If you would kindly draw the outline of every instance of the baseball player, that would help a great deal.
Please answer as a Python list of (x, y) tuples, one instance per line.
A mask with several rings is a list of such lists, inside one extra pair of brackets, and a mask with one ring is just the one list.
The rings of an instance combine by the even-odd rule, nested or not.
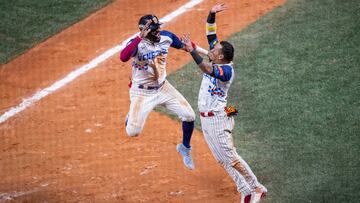
[(121, 61), (125, 62), (132, 58), (132, 80), (129, 85), (130, 89), (130, 108), (125, 123), (126, 127), (126, 131), (129, 136), (138, 136), (143, 129), (146, 119), (151, 111), (158, 105), (162, 105), (172, 112), (176, 114), (182, 121), (183, 139), (182, 143), (177, 145), (176, 148), (183, 158), (183, 162), (187, 168), (191, 169), (195, 168), (193, 160), (190, 153), (191, 149), (190, 142), (194, 126), (195, 114), (192, 108), (187, 101), (166, 79), (166, 59), (170, 47), (183, 50), (184, 46), (177, 36), (171, 32), (159, 29), (161, 24), (156, 16), (149, 14), (141, 17), (138, 24), (141, 34), (128, 42), (127, 46), (121, 51), (120, 56)]
[(227, 107), (227, 95), (231, 84), (234, 79), (234, 71), (233, 64), (234, 48), (228, 41), (218, 41), (216, 33), (216, 28), (215, 17), (216, 13), (226, 10), (227, 6), (224, 4), (214, 5), (208, 16), (206, 26), (206, 33), (210, 48), (208, 55), (210, 62), (206, 62), (192, 46), (188, 35), (184, 35), (183, 42), (187, 51), (190, 52), (195, 62), (204, 73), (199, 93), (198, 106), (200, 114), (202, 130), (206, 141), (215, 158), (226, 170), (236, 184), (241, 197), (241, 202), (251, 203), (260, 202), (260, 199), (265, 196), (267, 189), (259, 183), (256, 177), (248, 165), (238, 154), (234, 145), (232, 135), (232, 131), (234, 127), (234, 120), (233, 116), (237, 114), (237, 110), (233, 107)]

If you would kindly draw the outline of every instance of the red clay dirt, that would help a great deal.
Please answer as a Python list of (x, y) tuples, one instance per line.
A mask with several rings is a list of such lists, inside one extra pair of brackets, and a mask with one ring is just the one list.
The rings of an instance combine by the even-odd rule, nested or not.
[[(148, 119), (142, 134), (136, 138), (127, 138), (124, 127), (124, 119), (129, 107), (128, 82), (131, 71), (130, 63), (121, 63), (117, 54), (91, 71), (33, 105), (0, 125), (0, 134), (2, 141), (0, 145), (0, 202), (230, 202), (239, 202), (239, 196), (232, 181), (212, 156), (200, 132), (195, 130), (192, 142), (196, 170), (190, 171), (183, 166), (182, 161), (175, 149), (176, 144), (181, 142), (181, 127), (180, 123), (153, 111)], [(163, 0), (160, 5), (158, 0), (148, 0), (145, 4), (138, 0), (118, 0), (58, 34), (48, 39), (12, 61), (0, 67), (0, 114), (17, 105), (25, 98), (63, 78), (69, 72), (83, 65), (110, 48), (120, 43), (137, 31), (137, 22), (140, 16), (147, 13), (154, 13), (160, 18), (176, 9), (188, 1), (182, 0)], [(285, 0), (230, 0), (226, 3), (231, 8), (217, 17), (219, 37), (223, 39), (240, 30), (277, 6), (283, 4)], [(199, 5), (162, 27), (180, 36), (184, 33), (190, 33), (192, 39), (203, 47), (207, 47), (204, 31), (204, 23), (209, 10), (217, 1), (205, 0)], [(170, 73), (192, 60), (187, 54), (177, 50), (170, 50), (167, 69)]]

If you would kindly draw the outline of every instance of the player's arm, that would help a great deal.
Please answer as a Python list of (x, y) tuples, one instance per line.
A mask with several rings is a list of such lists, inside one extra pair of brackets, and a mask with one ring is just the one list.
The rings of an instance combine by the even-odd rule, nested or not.
[[(172, 42), (170, 46), (177, 49), (184, 50), (186, 51), (185, 47), (181, 39), (173, 33), (165, 30), (163, 30), (162, 32), (161, 30), (161, 35), (164, 35), (169, 37), (170, 39), (171, 37)], [(194, 49), (196, 49), (200, 54), (207, 55), (208, 53), (209, 52), (205, 49), (199, 46), (192, 42), (191, 42)]]
[(210, 49), (212, 49), (218, 41), (217, 39), (216, 30), (217, 29), (215, 20), (216, 16), (216, 13), (221, 12), (227, 9), (227, 6), (224, 4), (220, 4), (213, 6), (208, 15), (206, 25), (206, 33), (208, 42), (210, 46)]
[(212, 63), (204, 61), (204, 60), (200, 55), (194, 48), (192, 45), (192, 43), (188, 34), (184, 34), (182, 41), (182, 42), (184, 45), (184, 50), (190, 53), (193, 59), (199, 67), (203, 72), (209, 74), (209, 75), (212, 74), (213, 70), (213, 68)]
[(226, 81), (230, 80), (232, 73), (232, 68), (227, 65), (218, 65), (211, 63), (213, 62), (208, 62), (204, 61), (204, 60), (197, 51), (197, 50), (193, 48), (192, 43), (189, 37), (189, 35), (184, 35), (183, 41), (185, 50), (190, 53), (193, 59), (201, 70), (205, 73), (211, 75), (211, 76), (221, 80), (222, 81)]
[(230, 80), (232, 76), (232, 69), (230, 66), (226, 65), (220, 65), (214, 64), (210, 62), (205, 62), (203, 59), (196, 50), (192, 50), (190, 53), (196, 63), (201, 70), (205, 73), (224, 82)]
[(171, 42), (170, 46), (176, 49), (184, 49), (184, 46), (180, 39), (175, 34), (171, 32), (166, 30), (162, 30), (161, 32), (160, 30), (160, 35), (165, 36), (170, 38)]
[(207, 74), (212, 75), (214, 68), (213, 70), (213, 66), (212, 63), (204, 61), (204, 60), (200, 55), (195, 49), (192, 49), (190, 52), (191, 55), (193, 59), (198, 66), (203, 72)]
[(151, 30), (150, 28), (149, 30), (149, 26), (151, 22), (152, 21), (148, 21), (147, 23), (142, 30), (141, 29), (140, 35), (129, 41), (125, 48), (121, 51), (120, 55), (120, 59), (123, 63), (124, 62), (128, 61), (131, 57), (135, 55), (137, 51), (138, 44), (141, 42), (142, 38), (146, 37), (147, 35)]
[(139, 43), (140, 43), (142, 39), (138, 36), (137, 37), (129, 41), (125, 48), (121, 51), (120, 55), (120, 59), (123, 63), (124, 62), (128, 61), (131, 57), (135, 55), (137, 51), (137, 47)]

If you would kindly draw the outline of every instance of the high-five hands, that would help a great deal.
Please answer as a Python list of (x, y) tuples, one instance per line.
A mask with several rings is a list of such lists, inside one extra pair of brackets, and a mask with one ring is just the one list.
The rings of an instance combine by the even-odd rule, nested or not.
[(229, 8), (227, 6), (225, 3), (221, 3), (223, 4), (218, 4), (212, 7), (213, 8), (209, 11), (212, 13), (216, 13), (221, 12)]
[(188, 52), (192, 52), (194, 50), (194, 46), (190, 39), (190, 38), (189, 34), (183, 34), (182, 42), (184, 45), (184, 50)]

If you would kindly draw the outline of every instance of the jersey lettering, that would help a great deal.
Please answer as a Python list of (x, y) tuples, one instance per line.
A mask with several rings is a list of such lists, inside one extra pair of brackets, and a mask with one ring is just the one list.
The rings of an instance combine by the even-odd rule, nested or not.
[(138, 60), (141, 61), (145, 61), (154, 59), (155, 57), (161, 54), (166, 54), (169, 52), (165, 49), (160, 49), (162, 50), (153, 51), (146, 53), (143, 54), (139, 53), (138, 56)]

